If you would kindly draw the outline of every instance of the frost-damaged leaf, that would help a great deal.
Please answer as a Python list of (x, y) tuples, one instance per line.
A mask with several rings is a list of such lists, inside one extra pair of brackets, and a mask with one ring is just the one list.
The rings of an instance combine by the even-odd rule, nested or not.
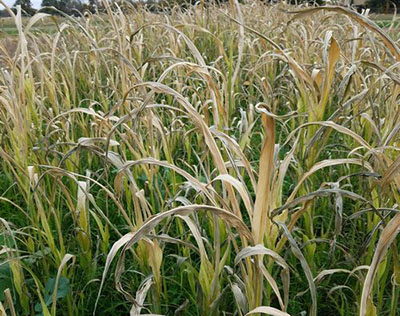
[(212, 203), (216, 205), (216, 203), (213, 197), (207, 189), (205, 184), (201, 182), (190, 174), (184, 170), (174, 165), (173, 165), (166, 161), (162, 161), (152, 158), (144, 158), (139, 160), (133, 161), (127, 161), (118, 171), (118, 173), (122, 172), (133, 166), (143, 164), (155, 165), (160, 166), (171, 169), (182, 176), (189, 181), (192, 186), (197, 190), (203, 192)]
[(232, 283), (234, 284), (231, 284), (232, 293), (233, 293), (236, 303), (238, 307), (241, 311), (243, 313), (245, 313), (248, 309), (247, 301), (246, 297), (237, 283)]
[(385, 172), (383, 176), (381, 181), (383, 186), (388, 184), (394, 180), (398, 175), (400, 171), (400, 155), (388, 168)]
[[(244, 25), (243, 17), (240, 6), (238, 0), (234, 0), (234, 3), (236, 7), (237, 13), (237, 17), (239, 22), (239, 26), (238, 47), (238, 54), (237, 61), (234, 72), (232, 76), (232, 84), (235, 85), (237, 76), (238, 76), (243, 55), (244, 43), (245, 43), (244, 34), (244, 30), (243, 23)], [(232, 88), (232, 94), (234, 90)]]
[(337, 273), (346, 273), (350, 274), (351, 272), (350, 270), (344, 269), (326, 269), (328, 270), (324, 270), (317, 275), (314, 279), (315, 284), (316, 283), (318, 283), (326, 276), (331, 275)]
[[(329, 290), (328, 295), (329, 296), (331, 296), (333, 292), (340, 290), (347, 289), (353, 292), (354, 294), (354, 292), (349, 286), (341, 285), (337, 285), (339, 286), (335, 286)], [(372, 316), (374, 315), (370, 315), (368, 316)]]
[[(211, 155), (214, 161), (216, 167), (221, 174), (227, 174), (228, 172), (226, 168), (224, 160), (220, 151), (213, 137), (209, 128), (200, 114), (184, 96), (168, 86), (157, 82), (144, 82), (133, 86), (130, 90), (142, 87), (147, 87), (152, 88), (153, 92), (162, 93), (173, 96), (178, 103), (183, 107), (196, 127), (203, 135), (205, 143), (209, 149)], [(227, 184), (227, 190), (229, 197), (230, 202), (231, 200), (233, 211), (237, 217), (241, 217), (240, 208), (236, 199), (233, 189), (230, 184)], [(110, 132), (107, 139), (110, 139), (112, 132)], [(205, 65), (204, 60), (203, 60), (201, 65)], [(171, 28), (170, 26), (165, 25), (166, 27)], [(199, 58), (202, 58), (200, 54)]]
[(291, 315), (285, 312), (284, 312), (272, 307), (262, 306), (254, 309), (248, 313), (247, 312), (246, 316), (249, 315), (259, 313), (265, 314), (273, 316), (289, 316)]
[(0, 314), (1, 316), (6, 315), (7, 315), (4, 307), (1, 301), (0, 302)]
[(147, 235), (146, 237), (151, 239), (155, 239), (161, 241), (181, 245), (190, 249), (194, 251), (199, 252), (199, 249), (192, 244), (188, 242), (186, 242), (176, 238), (174, 238), (166, 234), (162, 234), (160, 235)]
[(214, 182), (218, 180), (229, 183), (238, 191), (242, 199), (248, 213), (250, 217), (253, 215), (253, 210), (252, 201), (250, 196), (244, 184), (235, 178), (228, 174), (221, 174), (213, 179), (212, 182)]
[(255, 246), (250, 246), (243, 249), (238, 253), (235, 259), (235, 265), (236, 265), (242, 260), (247, 257), (257, 255), (266, 255), (270, 256), (275, 259), (275, 260), (282, 268), (286, 269), (290, 268), (286, 262), (279, 254), (272, 250), (267, 248), (260, 244)]
[(211, 127), (210, 130), (212, 134), (223, 142), (225, 142), (230, 149), (235, 153), (243, 164), (244, 168), (246, 169), (247, 173), (250, 178), (252, 186), (253, 186), (254, 190), (256, 189), (256, 181), (254, 176), (254, 172), (248, 159), (235, 139), (224, 133), (215, 128)]
[[(168, 217), (177, 215), (186, 216), (199, 211), (209, 211), (220, 217), (222, 219), (231, 227), (235, 227), (240, 235), (251, 243), (253, 242), (252, 236), (247, 227), (241, 219), (232, 213), (219, 208), (206, 205), (189, 205), (176, 208), (156, 215), (149, 218), (140, 228), (140, 229), (133, 233), (128, 233), (118, 240), (112, 247), (107, 257), (105, 266), (100, 286), (93, 313), (95, 315), (97, 306), (105, 280), (107, 274), (111, 264), (117, 253), (120, 248), (124, 246), (123, 251), (124, 252), (149, 233), (163, 220)], [(121, 265), (120, 261), (117, 265)]]
[(96, 315), (96, 310), (99, 298), (100, 298), (101, 291), (104, 284), (106, 274), (115, 256), (119, 249), (127, 243), (135, 234), (136, 233), (128, 233), (122, 237), (116, 242), (113, 245), (109, 253), (108, 253), (106, 261), (103, 275), (99, 291), (98, 296), (96, 300), (94, 308), (93, 315)]
[(209, 261), (205, 247), (203, 241), (199, 228), (190, 217), (186, 216), (175, 215), (179, 218), (186, 222), (194, 238), (195, 239), (199, 249), (201, 261)]
[(28, 31), (29, 33), (30, 28), (37, 22), (41, 19), (42, 19), (51, 15), (45, 13), (39, 12), (40, 13), (36, 13), (29, 21), (24, 30), (26, 34)]
[(278, 286), (274, 278), (273, 277), (265, 267), (263, 264), (260, 264), (260, 268), (264, 276), (270, 285), (276, 295), (278, 299), (279, 304), (281, 308), (281, 309), (285, 311), (286, 309), (285, 305), (280, 294)]
[(150, 288), (153, 282), (151, 277), (144, 281), (136, 293), (136, 301), (134, 305), (132, 307), (130, 311), (130, 316), (134, 316), (139, 315), (143, 306), (145, 299)]
[[(275, 200), (273, 205), (276, 207), (282, 205), (283, 195), (284, 180), (285, 180), (290, 165), (294, 156), (295, 151), (297, 147), (300, 135), (296, 138), (296, 139), (291, 149), (286, 155), (284, 159), (279, 164), (279, 168), (277, 178), (275, 181), (273, 194)], [(286, 216), (281, 218), (275, 219), (280, 221), (284, 221), (286, 220)]]
[(310, 314), (312, 316), (316, 316), (317, 314), (317, 300), (316, 289), (311, 270), (305, 258), (293, 237), (288, 229), (285, 224), (280, 222), (276, 222), (283, 230), (291, 246), (292, 251), (294, 255), (298, 258), (300, 262), (307, 279), (308, 282), (312, 300), (312, 304)]
[(287, 302), (286, 298), (288, 294), (289, 287), (286, 281), (289, 280), (290, 276), (289, 266), (286, 262), (278, 253), (259, 244), (252, 247), (250, 246), (243, 249), (238, 253), (235, 259), (235, 266), (242, 260), (250, 256), (261, 255), (267, 255), (273, 258), (276, 262), (279, 265), (283, 268), (282, 275), (284, 286), (285, 300), (285, 304), (283, 301), (281, 296), (276, 282), (261, 262), (260, 267), (263, 274), (271, 286), (278, 299), (280, 306), (284, 311), (287, 306)]
[(388, 249), (395, 239), (400, 231), (400, 213), (397, 213), (391, 220), (383, 230), (375, 250), (374, 256), (366, 277), (364, 284), (361, 298), (360, 309), (360, 316), (364, 316), (367, 315), (367, 311), (371, 308), (372, 302), (367, 301), (371, 300), (370, 295), (374, 283), (374, 279), (378, 269), (380, 263), (383, 259)]
[(265, 136), (262, 147), (260, 158), (258, 181), (256, 191), (256, 198), (252, 221), (252, 230), (254, 239), (257, 244), (262, 244), (263, 240), (264, 234), (270, 227), (268, 214), (270, 206), (271, 179), (274, 168), (275, 131), (275, 126), (274, 119), (262, 112), (262, 121), (265, 132)]
[(359, 200), (371, 206), (370, 202), (363, 197), (353, 192), (347, 190), (339, 189), (321, 189), (316, 191), (300, 197), (295, 199), (279, 208), (275, 209), (271, 212), (271, 216), (273, 217), (281, 213), (287, 209), (291, 209), (295, 206), (312, 200), (317, 197), (327, 196), (333, 194), (340, 194), (344, 196), (348, 197), (354, 200)]
[(70, 260), (75, 258), (75, 256), (70, 254), (65, 254), (64, 258), (62, 260), (60, 265), (58, 269), (57, 275), (55, 280), (53, 296), (52, 301), (52, 315), (56, 315), (56, 306), (57, 298), (58, 286), (62, 271), (65, 266)]
[(310, 169), (310, 170), (303, 174), (303, 175), (292, 192), (290, 196), (287, 200), (287, 202), (288, 202), (292, 201), (303, 183), (303, 182), (313, 174), (319, 170), (324, 168), (338, 165), (353, 164), (363, 166), (368, 170), (372, 172), (373, 170), (369, 163), (361, 159), (353, 158), (347, 158), (342, 159), (329, 159), (321, 161), (313, 165)]
[(48, 135), (49, 134), (49, 130), (53, 125), (53, 123), (63, 116), (66, 116), (73, 113), (82, 113), (90, 115), (102, 121), (106, 121), (107, 119), (102, 116), (98, 114), (91, 108), (74, 108), (74, 109), (64, 112), (56, 116), (49, 121), (46, 128), (46, 133), (44, 134)]
[(313, 87), (313, 80), (309, 74), (297, 63), (295, 59), (294, 59), (283, 49), (275, 42), (271, 39), (254, 29), (244, 24), (230, 16), (227, 17), (231, 19), (231, 20), (238, 24), (241, 24), (244, 28), (246, 30), (255, 34), (263, 40), (268, 43), (276, 49), (277, 49), (283, 58), (283, 59), (287, 61), (298, 78), (300, 78), (305, 82), (311, 87)]
[(374, 153), (374, 149), (369, 145), (367, 141), (362, 138), (361, 136), (349, 129), (332, 121), (321, 121), (317, 122), (311, 122), (305, 123), (301, 125), (295, 129), (287, 136), (287, 140), (282, 146), (282, 147), (286, 145), (294, 136), (300, 130), (308, 126), (315, 125), (319, 125), (332, 128), (341, 133), (347, 135), (351, 137), (362, 146), (367, 149), (371, 152)]
[(356, 71), (357, 67), (357, 65), (352, 65), (348, 70), (346, 74), (344, 75), (342, 80), (339, 86), (338, 91), (338, 95), (340, 100), (342, 100), (344, 97), (348, 87), (349, 87), (350, 80)]
[[(343, 198), (341, 194), (340, 193), (336, 193), (335, 209), (336, 213), (335, 220), (335, 238), (338, 238), (342, 230), (343, 210)], [(340, 183), (336, 182), (332, 184), (332, 185), (334, 189), (339, 189), (339, 184)]]
[[(4, 292), (5, 299), (5, 303), (7, 304), (9, 309), (10, 309), (11, 316), (17, 316), (15, 309), (11, 292), (9, 288), (7, 288)], [(4, 316), (8, 315), (5, 312)]]
[[(103, 137), (98, 137), (90, 138), (86, 137), (82, 137), (78, 139), (78, 144), (86, 146), (88, 146), (92, 145), (96, 143), (107, 143), (107, 138)], [(110, 146), (119, 146), (119, 144), (118, 142), (114, 140), (110, 140), (109, 145)]]
[[(335, 66), (338, 61), (340, 57), (340, 49), (336, 41), (332, 36), (332, 32), (327, 32), (326, 38), (325, 42), (330, 42), (329, 49), (324, 50), (328, 52), (326, 63), (325, 78), (324, 79), (322, 95), (320, 102), (317, 109), (315, 109), (317, 116), (317, 120), (322, 120), (324, 115), (325, 109), (329, 96), (331, 88), (335, 73)], [(324, 46), (328, 47), (328, 43)], [(314, 121), (316, 119), (309, 119)]]
[(308, 9), (296, 11), (291, 11), (287, 12), (295, 14), (294, 19), (306, 16), (314, 13), (320, 11), (324, 11), (335, 12), (344, 14), (378, 35), (381, 37), (386, 46), (396, 58), (400, 62), (400, 50), (396, 43), (375, 23), (366, 17), (352, 10), (339, 6), (321, 6)]

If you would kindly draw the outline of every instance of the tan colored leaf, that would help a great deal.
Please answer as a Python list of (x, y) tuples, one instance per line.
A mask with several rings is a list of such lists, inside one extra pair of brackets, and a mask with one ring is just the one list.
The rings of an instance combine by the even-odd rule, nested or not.
[(369, 269), (363, 287), (360, 305), (360, 316), (366, 316), (368, 311), (371, 307), (372, 302), (367, 302), (371, 299), (370, 296), (373, 286), (375, 276), (378, 270), (379, 265), (384, 258), (387, 251), (390, 246), (394, 241), (400, 231), (400, 213), (397, 213), (390, 221), (387, 225), (383, 230), (380, 237)]
[(254, 309), (248, 313), (247, 312), (246, 316), (248, 315), (260, 313), (269, 315), (274, 316), (289, 316), (291, 315), (287, 313), (272, 307), (262, 306)]
[(52, 303), (52, 315), (56, 315), (56, 309), (57, 297), (58, 283), (61, 276), (63, 270), (67, 263), (72, 259), (74, 260), (75, 256), (70, 254), (65, 254), (65, 255), (62, 260), (58, 269), (57, 274), (54, 285), (54, 289)]
[(290, 243), (293, 254), (298, 258), (300, 262), (307, 279), (309, 285), (309, 289), (311, 294), (312, 303), (310, 313), (311, 316), (317, 316), (317, 300), (316, 289), (311, 270), (305, 258), (293, 237), (288, 229), (284, 223), (278, 222), (277, 223), (283, 230), (286, 237)]
[(260, 158), (258, 180), (254, 210), (252, 221), (252, 230), (254, 239), (257, 244), (263, 244), (264, 233), (270, 228), (269, 219), (269, 211), (271, 204), (270, 198), (271, 192), (271, 179), (274, 168), (275, 131), (275, 126), (274, 119), (268, 116), (264, 113), (262, 113), (262, 121), (265, 132), (265, 138), (263, 142)]
[(304, 181), (317, 171), (327, 167), (339, 165), (354, 164), (362, 166), (364, 166), (367, 170), (372, 172), (373, 170), (369, 163), (361, 159), (353, 158), (346, 158), (342, 159), (329, 159), (318, 162), (312, 166), (310, 170), (303, 174), (303, 175), (298, 182), (296, 186), (293, 190), (290, 196), (287, 200), (287, 202), (289, 202), (293, 200)]
[(397, 60), (400, 61), (400, 50), (396, 43), (375, 23), (371, 20), (353, 10), (340, 6), (322, 6), (318, 7), (313, 7), (313, 8), (296, 11), (290, 11), (289, 13), (296, 14), (294, 18), (298, 18), (313, 14), (313, 13), (321, 11), (327, 11), (341, 13), (349, 17), (365, 27), (371, 31), (379, 35), (382, 39), (386, 46)]
[[(186, 216), (199, 211), (208, 211), (213, 213), (218, 216), (229, 225), (236, 228), (240, 235), (251, 242), (252, 242), (252, 236), (248, 229), (242, 220), (230, 212), (224, 210), (219, 208), (206, 205), (190, 205), (176, 208), (156, 215), (150, 218), (135, 232), (126, 234), (116, 242), (115, 242), (107, 256), (106, 262), (102, 278), (99, 291), (94, 310), (93, 315), (95, 315), (96, 309), (107, 274), (112, 262), (120, 248), (124, 246), (123, 251), (124, 252), (149, 233), (163, 220), (168, 217), (177, 215)], [(120, 261), (118, 265), (122, 263)]]

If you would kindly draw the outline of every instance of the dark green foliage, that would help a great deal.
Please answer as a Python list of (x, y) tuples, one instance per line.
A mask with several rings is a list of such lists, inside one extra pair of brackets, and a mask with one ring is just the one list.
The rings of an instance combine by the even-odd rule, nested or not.
[[(71, 15), (78, 15), (83, 11), (85, 7), (81, 0), (42, 0), (42, 2), (41, 6), (44, 7), (53, 7), (59, 11)], [(55, 14), (57, 11), (50, 9), (45, 9), (44, 12)]]
[(377, 12), (388, 13), (393, 12), (394, 8), (397, 7), (397, 9), (400, 5), (400, 0), (368, 0), (367, 2), (367, 6), (371, 8), (372, 10)]
[[(69, 279), (63, 276), (62, 275), (58, 281), (57, 287), (56, 298), (58, 300), (63, 298), (67, 296), (70, 291), (70, 283)], [(55, 290), (56, 279), (55, 278), (51, 278), (46, 282), (45, 289), (45, 295), (44, 299), (45, 299), (46, 306), (50, 306), (53, 301), (53, 298)], [(43, 315), (42, 311), (43, 311), (42, 307), (40, 303), (35, 304), (35, 311), (39, 313), (38, 316)]]
[(89, 0), (88, 5), (89, 5), (88, 8), (90, 12), (95, 13), (96, 11), (100, 11), (102, 8), (101, 0)]
[[(4, 299), (4, 291), (8, 288), (12, 288), (12, 275), (10, 267), (8, 263), (6, 263), (1, 265), (0, 266), (0, 301), (3, 301)], [(0, 235), (0, 239), (1, 241), (1, 237)]]
[(31, 1), (29, 0), (16, 0), (16, 1), (13, 6), (14, 10), (15, 10), (17, 6), (21, 6), (22, 14), (26, 16), (30, 16), (34, 14), (35, 10), (32, 7)]
[(9, 17), (10, 16), (8, 12), (6, 11), (8, 10), (0, 10), (0, 18), (5, 17)]

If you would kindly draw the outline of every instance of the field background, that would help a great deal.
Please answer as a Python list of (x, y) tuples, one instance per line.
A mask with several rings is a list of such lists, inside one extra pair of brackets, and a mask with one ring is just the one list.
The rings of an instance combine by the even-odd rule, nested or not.
[(0, 315), (249, 315), (399, 315), (400, 271), (398, 236), (400, 221), (399, 133), (400, 127), (399, 18), (385, 15), (367, 17), (341, 7), (311, 8), (231, 1), (223, 6), (201, 5), (155, 13), (141, 7), (112, 7), (103, 14), (81, 18), (38, 15), (31, 18), (16, 17), (0, 20)]

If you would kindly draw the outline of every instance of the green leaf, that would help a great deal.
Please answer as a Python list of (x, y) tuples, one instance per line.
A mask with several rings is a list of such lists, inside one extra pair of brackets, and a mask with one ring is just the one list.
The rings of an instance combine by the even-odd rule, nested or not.
[[(58, 283), (57, 294), (56, 296), (58, 300), (67, 296), (70, 290), (70, 283), (69, 279), (63, 276), (61, 276)], [(47, 307), (51, 302), (52, 302), (54, 290), (55, 282), (55, 278), (50, 278), (46, 283), (45, 287), (46, 293), (45, 298)]]
[(6, 290), (8, 288), (12, 289), (13, 288), (12, 281), (12, 276), (10, 267), (8, 263), (6, 263), (0, 265), (0, 301), (4, 301), (4, 290)]
[[(61, 276), (59, 280), (57, 290), (57, 294), (56, 296), (57, 300), (66, 297), (70, 291), (70, 283), (69, 279), (63, 276)], [(55, 284), (55, 278), (51, 278), (46, 282), (45, 287), (45, 300), (46, 306), (48, 306), (52, 303)], [(41, 314), (38, 315), (42, 315), (42, 307), (40, 303), (35, 304), (35, 311)]]

